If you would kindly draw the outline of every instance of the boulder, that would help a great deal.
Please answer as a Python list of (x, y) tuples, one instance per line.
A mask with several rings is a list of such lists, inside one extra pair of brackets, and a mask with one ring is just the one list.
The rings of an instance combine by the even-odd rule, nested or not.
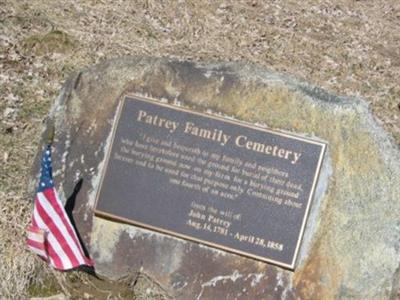
[[(66, 82), (50, 113), (55, 123), (56, 133), (53, 164), (58, 190), (63, 201), (69, 196), (78, 180), (83, 178), (83, 185), (77, 196), (74, 214), (75, 221), (96, 265), (98, 274), (114, 279), (140, 270), (156, 280), (172, 298), (181, 299), (394, 299), (398, 296), (400, 281), (400, 152), (393, 138), (378, 125), (365, 102), (358, 99), (335, 96), (321, 89), (253, 65), (244, 63), (200, 63), (172, 60), (165, 58), (131, 57), (107, 61), (77, 73)], [(93, 216), (93, 209), (107, 150), (111, 142), (111, 131), (118, 103), (126, 93), (166, 100), (197, 111), (216, 113), (263, 126), (325, 141), (328, 147), (295, 270), (291, 271), (269, 264), (137, 227)]]

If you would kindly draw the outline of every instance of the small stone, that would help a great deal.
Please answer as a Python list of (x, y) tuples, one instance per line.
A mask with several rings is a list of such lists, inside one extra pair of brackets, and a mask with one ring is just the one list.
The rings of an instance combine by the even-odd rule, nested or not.
[(84, 299), (93, 299), (94, 297), (94, 296), (90, 294), (85, 292), (83, 295)]
[(9, 154), (9, 152), (4, 152), (3, 157), (3, 162), (6, 163), (8, 162)]
[(15, 111), (15, 108), (8, 107), (4, 110), (3, 114), (4, 118), (11, 118)]

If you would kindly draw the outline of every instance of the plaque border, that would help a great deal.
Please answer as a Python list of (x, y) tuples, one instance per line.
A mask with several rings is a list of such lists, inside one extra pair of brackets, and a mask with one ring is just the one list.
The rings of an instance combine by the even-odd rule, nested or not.
[[(167, 234), (174, 238), (180, 238), (189, 241), (195, 242), (221, 250), (251, 258), (267, 263), (269, 263), (294, 271), (299, 253), (301, 242), (303, 238), (307, 220), (322, 166), (323, 159), (326, 152), (327, 143), (295, 135), (277, 130), (268, 129), (259, 125), (255, 125), (245, 121), (234, 119), (229, 119), (225, 117), (216, 115), (215, 113), (207, 113), (190, 110), (188, 107), (183, 107), (167, 103), (155, 98), (141, 96), (133, 93), (129, 93), (122, 96), (118, 104), (112, 127), (111, 140), (107, 150), (105, 163), (101, 171), (101, 177), (96, 194), (95, 202), (93, 210), (95, 215), (113, 221), (120, 221), (128, 224), (135, 225), (148, 230), (152, 230), (163, 234)], [(307, 206), (302, 220), (300, 233), (296, 242), (296, 247), (290, 264), (288, 264), (268, 258), (208, 241), (203, 240), (198, 238), (155, 226), (107, 213), (97, 209), (98, 200), (103, 186), (103, 182), (108, 166), (117, 126), (118, 126), (122, 110), (127, 100), (134, 101), (140, 101), (150, 103), (164, 107), (197, 115), (236, 125), (245, 127), (260, 131), (266, 132), (309, 143), (321, 146), (321, 151), (318, 159), (317, 168), (315, 172), (312, 185), (307, 202)]]

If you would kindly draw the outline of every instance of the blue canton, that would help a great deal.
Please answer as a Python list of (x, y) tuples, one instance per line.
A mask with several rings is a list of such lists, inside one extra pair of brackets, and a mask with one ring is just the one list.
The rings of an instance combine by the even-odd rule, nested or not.
[(51, 145), (48, 145), (45, 150), (42, 156), (41, 165), (41, 173), (39, 186), (37, 191), (42, 193), (45, 189), (52, 188), (54, 187), (52, 175), (51, 154)]

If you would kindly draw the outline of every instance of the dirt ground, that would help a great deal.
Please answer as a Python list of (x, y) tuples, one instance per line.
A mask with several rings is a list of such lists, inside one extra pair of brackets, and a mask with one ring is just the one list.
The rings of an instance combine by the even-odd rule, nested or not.
[[(0, 183), (0, 298), (24, 299), (33, 296), (55, 294), (59, 292), (70, 293), (73, 298), (92, 299), (163, 299), (162, 290), (142, 274), (133, 282), (102, 282), (84, 275), (57, 273), (50, 270), (24, 248), (25, 227), (29, 222), (33, 196), (27, 193), (28, 178), (44, 120), (64, 80), (74, 71), (106, 59), (127, 55), (167, 56), (190, 60), (202, 60), (249, 61), (309, 82), (341, 95), (363, 98), (368, 102), (379, 123), (392, 134), (396, 143), (400, 144), (400, 5), (399, 0), (265, 1), (155, 1), (91, 0), (84, 1), (0, 0), (0, 160), (1, 164)], [(117, 293), (124, 288), (126, 294)]]

